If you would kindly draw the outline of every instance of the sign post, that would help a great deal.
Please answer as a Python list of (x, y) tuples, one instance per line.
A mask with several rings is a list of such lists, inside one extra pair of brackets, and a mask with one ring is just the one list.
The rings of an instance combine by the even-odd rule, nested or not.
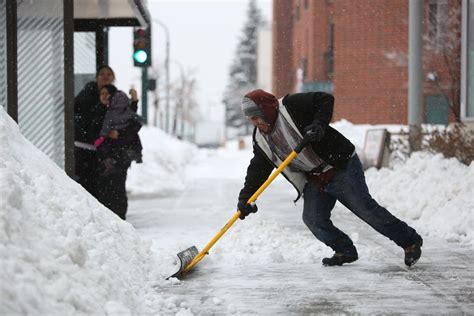
[(378, 170), (382, 167), (388, 167), (389, 163), (390, 149), (390, 135), (387, 129), (373, 129), (371, 130), (367, 130), (365, 139), (364, 148), (364, 168), (376, 167)]

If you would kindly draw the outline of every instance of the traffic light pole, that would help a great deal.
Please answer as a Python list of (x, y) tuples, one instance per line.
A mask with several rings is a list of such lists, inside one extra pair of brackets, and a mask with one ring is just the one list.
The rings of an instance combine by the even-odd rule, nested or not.
[(148, 120), (147, 109), (148, 97), (147, 99), (148, 89), (148, 67), (143, 67), (142, 70), (142, 115), (144, 122), (144, 124), (147, 124)]

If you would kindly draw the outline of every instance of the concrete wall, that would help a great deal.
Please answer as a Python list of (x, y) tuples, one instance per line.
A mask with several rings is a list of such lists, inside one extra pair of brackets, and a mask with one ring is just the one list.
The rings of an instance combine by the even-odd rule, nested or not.
[(266, 91), (272, 91), (271, 84), (272, 86), (272, 32), (271, 25), (264, 25), (259, 31), (258, 36), (257, 59), (257, 86), (262, 89)]

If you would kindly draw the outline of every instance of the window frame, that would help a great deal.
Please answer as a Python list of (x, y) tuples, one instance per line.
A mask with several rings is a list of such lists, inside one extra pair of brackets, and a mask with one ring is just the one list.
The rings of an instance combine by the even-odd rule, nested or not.
[[(461, 43), (461, 122), (474, 122), (474, 110), (468, 117), (468, 102), (474, 102), (474, 100), (468, 99), (468, 90), (467, 92), (469, 86), (468, 77), (469, 62), (472, 62), (474, 67), (474, 61), (468, 61), (468, 51), (469, 25), (469, 17), (470, 19), (469, 11), (474, 8), (474, 0), (463, 0), (462, 5), (462, 20)], [(474, 92), (471, 92), (471, 95), (474, 95)], [(474, 42), (470, 44), (474, 46)], [(470, 7), (472, 4), (472, 8)]]
[(428, 0), (428, 10), (427, 14), (428, 18), (428, 28), (427, 32), (428, 36), (428, 41), (430, 45), (434, 50), (438, 52), (443, 50), (445, 46), (444, 45), (448, 30), (448, 25), (447, 25), (449, 9), (448, 2), (447, 0)]

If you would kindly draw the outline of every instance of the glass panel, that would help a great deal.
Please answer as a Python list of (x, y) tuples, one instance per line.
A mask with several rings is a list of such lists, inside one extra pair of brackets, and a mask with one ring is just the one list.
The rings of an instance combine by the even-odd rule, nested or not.
[(44, 1), (35, 0), (31, 1), (18, 1), (18, 118), (20, 129), (25, 137), (41, 150), (60, 166), (64, 168), (64, 67), (63, 0), (50, 0)]
[(80, 92), (87, 82), (95, 80), (96, 64), (95, 33), (91, 32), (75, 32), (74, 35), (74, 72), (75, 92), (75, 96)]

